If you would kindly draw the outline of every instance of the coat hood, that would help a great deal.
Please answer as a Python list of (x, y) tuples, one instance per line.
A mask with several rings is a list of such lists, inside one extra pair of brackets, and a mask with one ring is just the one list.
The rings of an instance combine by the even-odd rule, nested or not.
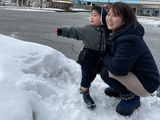
[(108, 40), (111, 40), (118, 37), (119, 36), (121, 36), (127, 34), (132, 34), (137, 35), (143, 37), (145, 33), (145, 31), (143, 27), (139, 22), (137, 26), (134, 30), (134, 23), (131, 23), (128, 27), (120, 32), (116, 33), (111, 36), (110, 36)]
[(105, 19), (107, 14), (106, 9), (103, 7), (101, 7), (101, 21), (102, 25), (106, 26), (106, 19)]

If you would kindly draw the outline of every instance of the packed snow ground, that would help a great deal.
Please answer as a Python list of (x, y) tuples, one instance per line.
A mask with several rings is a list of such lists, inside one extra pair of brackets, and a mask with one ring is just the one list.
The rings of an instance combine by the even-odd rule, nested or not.
[(113, 97), (109, 97), (105, 95), (103, 91), (107, 86), (101, 79), (99, 75), (95, 79), (90, 90), (92, 96), (98, 108), (92, 111), (87, 109), (83, 102), (82, 96), (79, 92), (79, 86), (81, 75), (80, 66), (73, 60), (66, 58), (63, 54), (56, 50), (49, 47), (45, 46), (39, 44), (26, 42), (2, 35), (0, 35), (1, 40), (0, 41), (0, 82), (0, 120), (65, 120), (160, 120), (159, 116), (160, 110), (160, 98), (156, 97), (156, 95), (141, 99), (141, 107), (136, 110), (131, 116), (127, 117), (122, 116), (118, 114), (115, 110), (116, 106), (120, 100)]
[(145, 24), (149, 25), (153, 25), (157, 27), (160, 27), (160, 17), (151, 17), (143, 16), (139, 16), (137, 17), (139, 22)]

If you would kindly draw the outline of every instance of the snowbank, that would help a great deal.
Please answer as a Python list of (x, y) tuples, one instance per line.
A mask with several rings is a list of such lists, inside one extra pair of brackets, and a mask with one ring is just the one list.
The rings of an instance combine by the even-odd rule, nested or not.
[(160, 98), (153, 96), (141, 99), (141, 107), (136, 110), (130, 117), (125, 117), (118, 114), (115, 110), (116, 106), (120, 100), (113, 97), (106, 96), (103, 92), (107, 85), (101, 80), (99, 74), (93, 83), (90, 91), (93, 98), (98, 108), (92, 111), (87, 109), (83, 102), (82, 97), (79, 93), (79, 87), (81, 76), (80, 66), (74, 61), (65, 57), (63, 54), (49, 47), (33, 43), (26, 42), (2, 35), (0, 35), (1, 40), (0, 41), (0, 82), (0, 120), (32, 120), (34, 117), (34, 120), (125, 120), (160, 120), (159, 116), (160, 110)]

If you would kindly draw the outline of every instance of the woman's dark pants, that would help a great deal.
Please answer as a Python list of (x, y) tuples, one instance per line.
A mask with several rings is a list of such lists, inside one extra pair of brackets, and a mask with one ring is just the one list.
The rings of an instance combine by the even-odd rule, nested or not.
[(127, 88), (118, 81), (113, 78), (110, 78), (108, 74), (108, 69), (104, 66), (103, 65), (101, 71), (100, 75), (103, 81), (109, 85), (109, 86), (119, 92), (120, 94), (125, 93), (128, 91)]

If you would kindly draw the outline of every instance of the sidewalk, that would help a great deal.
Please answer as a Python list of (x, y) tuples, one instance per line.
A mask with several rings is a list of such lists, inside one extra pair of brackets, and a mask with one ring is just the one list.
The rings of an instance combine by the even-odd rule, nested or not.
[(55, 8), (42, 8), (30, 7), (30, 9), (39, 10), (51, 11), (62, 12), (90, 12), (90, 10), (88, 10), (81, 8), (74, 8), (67, 10)]
[(90, 10), (88, 10), (81, 8), (72, 8), (68, 10), (61, 9), (55, 8), (46, 8), (32, 7), (18, 6), (0, 6), (0, 9), (15, 10), (19, 10), (34, 11), (43, 11), (58, 12), (90, 12)]

